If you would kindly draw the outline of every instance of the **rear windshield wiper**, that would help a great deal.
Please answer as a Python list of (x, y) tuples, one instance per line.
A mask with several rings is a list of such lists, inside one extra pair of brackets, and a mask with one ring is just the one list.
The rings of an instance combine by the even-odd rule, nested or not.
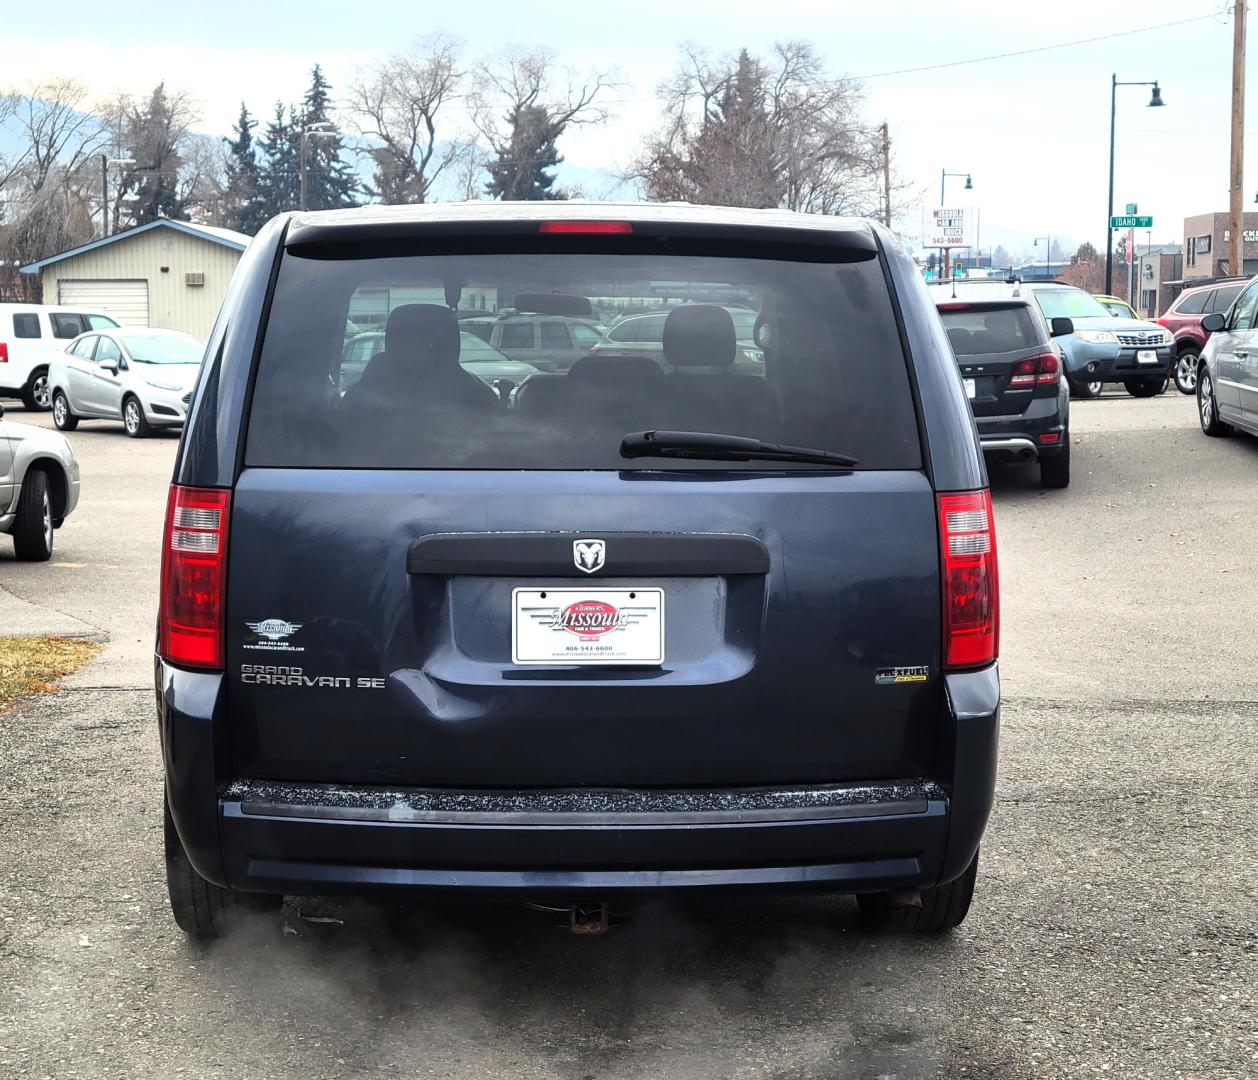
[(778, 460), (850, 468), (857, 464), (857, 459), (847, 455), (823, 450), (775, 444), (752, 438), (718, 433), (658, 430), (629, 433), (622, 438), (620, 453), (625, 458), (656, 457), (742, 461), (759, 460)]

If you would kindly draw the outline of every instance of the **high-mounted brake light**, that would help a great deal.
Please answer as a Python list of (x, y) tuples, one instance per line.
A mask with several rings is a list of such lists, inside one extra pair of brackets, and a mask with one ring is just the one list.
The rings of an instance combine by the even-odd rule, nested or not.
[(951, 303), (949, 304), (939, 304), (937, 309), (941, 312), (948, 312), (967, 311), (971, 309), (971, 305), (967, 303)]
[(995, 535), (990, 494), (985, 489), (961, 494), (938, 495), (943, 583), (944, 668), (950, 670), (984, 667), (997, 659), (999, 643), (999, 592)]
[(220, 670), (224, 667), (224, 598), (230, 492), (222, 489), (204, 489), (173, 485), (169, 494), (162, 553), (161, 592), (159, 618), (159, 653), (164, 659), (175, 665)]
[(538, 232), (544, 234), (628, 234), (633, 232), (632, 222), (620, 221), (592, 220), (588, 221), (576, 220), (552, 220), (539, 223)]

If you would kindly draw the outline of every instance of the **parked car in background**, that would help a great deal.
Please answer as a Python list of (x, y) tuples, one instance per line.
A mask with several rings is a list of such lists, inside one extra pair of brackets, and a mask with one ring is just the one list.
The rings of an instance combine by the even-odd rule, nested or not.
[(81, 420), (104, 419), (121, 420), (128, 435), (135, 438), (145, 437), (158, 428), (182, 426), (186, 416), (192, 388), (198, 376), (204, 352), (204, 344), (185, 332), (154, 328), (123, 328), (78, 336), (51, 364), (49, 377), (54, 423), (60, 431), (74, 431)]
[(1075, 332), (1054, 339), (1061, 351), (1071, 394), (1082, 399), (1099, 396), (1105, 383), (1121, 382), (1132, 396), (1145, 397), (1164, 392), (1174, 362), (1173, 335), (1155, 323), (1113, 316), (1091, 293), (1061, 282), (1027, 282), (990, 280), (931, 283), (932, 297), (987, 298), (998, 296), (1029, 296), (1048, 325), (1056, 318), (1070, 319)]
[(481, 339), (499, 354), (511, 360), (530, 364), (537, 370), (549, 372), (565, 372), (600, 340), (601, 334), (592, 317), (553, 313), (524, 313), (510, 312), (495, 316), (471, 315), (460, 319), (460, 328)]
[(1118, 318), (1138, 320), (1139, 317), (1128, 302), (1118, 297), (1103, 294), (1099, 294), (1095, 297), (1109, 313)]
[(1209, 436), (1225, 436), (1238, 429), (1258, 437), (1258, 277), (1246, 283), (1226, 316), (1214, 311), (1202, 317), (1202, 327), (1209, 335), (1198, 366), (1196, 389), (1201, 429)]
[(44, 411), (51, 406), (51, 397), (47, 377), (50, 364), (63, 350), (65, 342), (86, 331), (113, 328), (120, 324), (102, 312), (88, 311), (78, 308), (20, 303), (0, 303), (0, 397), (19, 397), (27, 410)]
[(80, 485), (79, 464), (65, 437), (41, 427), (16, 423), (5, 418), (4, 407), (0, 404), (0, 533), (9, 533), (13, 539), (16, 558), (26, 561), (47, 561), (52, 555), (55, 532), (78, 504)]
[[(600, 356), (647, 355), (667, 370), (663, 339), (668, 310), (627, 315), (615, 322), (591, 350), (591, 355)], [(741, 373), (752, 374), (763, 361), (762, 352), (756, 341), (757, 311), (744, 307), (724, 306), (734, 326), (737, 346), (735, 370)]]
[[(459, 361), (460, 366), (503, 394), (509, 394), (527, 377), (540, 371), (534, 365), (512, 359), (492, 347), (482, 338), (466, 329), (461, 322)], [(337, 384), (343, 394), (358, 381), (367, 364), (385, 348), (387, 331), (367, 331), (351, 337), (344, 343)]]
[[(984, 453), (1024, 461), (1038, 461), (1043, 488), (1066, 488), (1070, 479), (1069, 390), (1063, 378), (1060, 353), (1051, 340), (1049, 329), (1028, 298), (970, 300), (937, 300), (937, 306), (962, 374)], [(1052, 329), (1059, 338), (1074, 331), (1070, 319), (1058, 319)]]
[[(496, 894), (566, 906), (576, 927), (606, 926), (607, 905), (661, 892), (851, 892), (879, 927), (936, 934), (959, 924), (969, 910), (995, 781), (999, 721), (997, 548), (986, 471), (951, 348), (912, 262), (881, 224), (823, 215), (682, 205), (486, 201), (282, 215), (261, 230), (238, 265), (175, 465), (164, 535), (155, 690), (165, 776), (165, 856), (170, 903), (179, 926), (199, 938), (222, 935), (243, 908), (280, 908), (283, 894), (378, 888)], [(615, 288), (620, 296), (651, 297), (661, 281), (699, 297), (737, 282), (763, 317), (765, 360), (752, 375), (732, 372), (739, 349), (731, 313), (715, 303), (674, 303), (661, 334), (667, 371), (648, 356), (582, 357), (566, 372), (533, 373), (507, 402), (462, 366), (457, 308), (466, 282), (485, 281), (509, 296), (540, 289)], [(344, 395), (329, 393), (329, 369), (343, 354), (345, 312), (382, 281), (444, 302), (390, 305), (384, 344)]]
[(1209, 333), (1202, 324), (1205, 316), (1214, 313), (1225, 315), (1246, 284), (1245, 279), (1233, 279), (1184, 289), (1157, 322), (1173, 334), (1176, 353), (1174, 380), (1181, 393), (1193, 395), (1202, 351), (1209, 337)]

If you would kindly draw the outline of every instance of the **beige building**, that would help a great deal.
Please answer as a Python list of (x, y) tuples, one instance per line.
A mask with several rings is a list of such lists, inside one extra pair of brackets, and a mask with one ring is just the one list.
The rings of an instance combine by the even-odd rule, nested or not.
[(124, 325), (157, 327), (182, 330), (204, 341), (208, 336), (238, 260), (250, 241), (248, 235), (221, 228), (161, 218), (155, 221), (92, 242), (23, 267), (23, 273), (41, 274), (44, 303), (80, 306), (105, 312)]
[(1236, 273), (1249, 276), (1258, 271), (1258, 213), (1243, 213), (1243, 253), (1244, 267), (1234, 272), (1228, 264), (1229, 214), (1225, 212), (1190, 216), (1184, 219), (1183, 276), (1186, 284), (1191, 285), (1195, 279), (1209, 279)]

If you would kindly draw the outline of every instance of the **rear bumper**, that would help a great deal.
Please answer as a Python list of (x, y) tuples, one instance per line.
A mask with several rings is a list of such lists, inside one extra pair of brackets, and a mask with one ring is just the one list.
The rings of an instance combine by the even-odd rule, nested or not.
[(927, 887), (959, 876), (974, 856), (990, 810), (994, 790), (999, 711), (997, 668), (947, 676), (938, 777), (784, 789), (480, 792), (268, 783), (228, 777), (221, 676), (179, 670), (157, 661), (157, 700), (168, 798), (173, 820), (194, 867), (210, 881), (249, 891), (303, 893), (413, 888), (539, 897), (684, 890), (867, 891), (904, 886)]
[[(1064, 391), (1050, 398), (1032, 398), (1023, 413), (1004, 416), (975, 416), (982, 451), (990, 456), (1027, 460), (1055, 455), (1060, 452), (1064, 444), (1068, 423), (1068, 397)], [(1042, 441), (1047, 435), (1049, 442)]]

